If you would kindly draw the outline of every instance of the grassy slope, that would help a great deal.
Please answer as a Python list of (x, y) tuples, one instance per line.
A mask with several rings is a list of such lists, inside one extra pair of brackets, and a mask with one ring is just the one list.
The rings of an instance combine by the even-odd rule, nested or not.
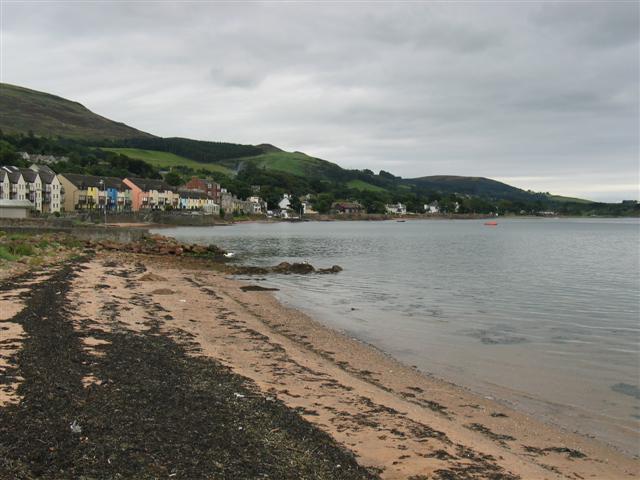
[(261, 155), (236, 159), (224, 160), (220, 163), (232, 170), (236, 170), (246, 164), (250, 163), (261, 169), (269, 171), (275, 171), (287, 173), (298, 176), (307, 177), (313, 176), (324, 178), (324, 173), (332, 169), (341, 169), (337, 165), (327, 161), (309, 156), (300, 152), (269, 151)]
[(385, 189), (376, 185), (371, 184), (361, 180), (353, 180), (346, 183), (347, 187), (362, 191), (366, 191), (381, 192), (385, 191)]
[(558, 195), (547, 195), (547, 198), (552, 201), (560, 203), (574, 203), (587, 204), (594, 203), (593, 201), (589, 200), (571, 197), (567, 197)]
[(228, 175), (232, 175), (232, 171), (226, 167), (218, 164), (206, 163), (202, 163), (180, 156), (168, 152), (164, 152), (131, 148), (101, 148), (101, 150), (110, 151), (125, 155), (130, 158), (142, 160), (158, 168), (168, 168), (176, 166), (184, 166), (196, 169), (202, 169), (207, 170), (213, 173), (219, 172)]
[(0, 83), (0, 129), (8, 133), (27, 133), (32, 130), (36, 135), (49, 136), (61, 136), (85, 139), (113, 139), (137, 137), (147, 137), (151, 135), (128, 126), (124, 124), (107, 119), (92, 112), (80, 104), (60, 97), (4, 83)]
[(455, 193), (485, 196), (496, 198), (521, 199), (531, 199), (532, 195), (524, 190), (493, 180), (482, 177), (442, 176), (430, 176), (404, 180), (409, 183), (429, 189), (446, 193)]

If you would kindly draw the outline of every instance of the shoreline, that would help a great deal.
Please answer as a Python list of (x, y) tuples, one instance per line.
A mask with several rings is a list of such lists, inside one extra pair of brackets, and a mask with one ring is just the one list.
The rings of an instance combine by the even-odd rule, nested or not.
[[(600, 443), (624, 456), (640, 460), (640, 436), (626, 433), (623, 440), (620, 436), (620, 422), (616, 425), (604, 424), (606, 417), (584, 407), (557, 402), (541, 396), (535, 396), (528, 392), (486, 380), (480, 381), (472, 378), (470, 372), (442, 372), (448, 368), (459, 371), (459, 367), (441, 364), (440, 369), (414, 365), (392, 352), (337, 326), (333, 326), (328, 322), (322, 320), (322, 314), (300, 305), (296, 305), (291, 299), (295, 294), (295, 287), (273, 292), (273, 296), (287, 308), (298, 311), (323, 327), (335, 331), (348, 338), (378, 352), (382, 355), (406, 368), (414, 370), (428, 378), (449, 384), (453, 388), (463, 390), (477, 397), (487, 398), (503, 407), (516, 411), (550, 427), (588, 439), (596, 439)], [(601, 437), (596, 437), (599, 428), (603, 428), (607, 432)], [(260, 279), (259, 284), (269, 284), (268, 279)], [(246, 278), (239, 278), (238, 281), (251, 281)]]
[(360, 464), (388, 479), (408, 478), (414, 475), (426, 475), (430, 478), (489, 478), (611, 478), (631, 478), (638, 473), (640, 465), (637, 460), (621, 454), (598, 442), (551, 427), (501, 404), (443, 380), (428, 376), (399, 362), (380, 350), (328, 328), (304, 313), (282, 305), (271, 292), (242, 291), (247, 282), (228, 278), (227, 274), (210, 270), (209, 263), (194, 259), (135, 255), (103, 252), (85, 263), (71, 287), (69, 305), (75, 307), (74, 318), (91, 318), (103, 331), (112, 328), (106, 310), (117, 317), (118, 328), (143, 333), (147, 328), (143, 319), (150, 316), (135, 305), (142, 300), (155, 308), (157, 317), (172, 317), (161, 324), (161, 333), (177, 341), (187, 339), (196, 351), (195, 356), (214, 359), (254, 383), (262, 394), (275, 397), (355, 454)]

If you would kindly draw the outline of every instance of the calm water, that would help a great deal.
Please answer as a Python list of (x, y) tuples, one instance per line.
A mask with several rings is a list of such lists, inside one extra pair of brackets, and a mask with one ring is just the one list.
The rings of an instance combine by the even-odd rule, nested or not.
[(159, 232), (184, 240), (218, 244), (236, 253), (238, 262), (257, 265), (289, 261), (308, 261), (318, 268), (338, 264), (345, 270), (336, 276), (271, 276), (264, 282), (281, 288), (280, 298), (328, 325), (374, 345), (410, 365), (465, 386), (570, 429), (596, 436), (629, 452), (638, 453), (640, 429), (640, 224), (638, 220), (601, 220), (515, 219), (501, 220), (498, 228), (484, 227), (482, 221), (438, 221), (245, 224), (229, 227), (164, 229)]

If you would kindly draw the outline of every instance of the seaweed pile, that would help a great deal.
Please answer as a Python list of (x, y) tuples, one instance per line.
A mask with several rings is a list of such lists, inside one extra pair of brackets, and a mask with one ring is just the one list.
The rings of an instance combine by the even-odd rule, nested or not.
[[(352, 454), (340, 447), (331, 437), (310, 424), (274, 397), (265, 397), (251, 384), (216, 361), (189, 354), (194, 346), (162, 335), (160, 327), (164, 317), (159, 314), (150, 319), (150, 329), (141, 333), (122, 329), (100, 330), (90, 320), (74, 325), (69, 318), (74, 312), (67, 299), (71, 281), (80, 265), (76, 262), (67, 265), (47, 280), (32, 285), (30, 274), (0, 286), (0, 291), (25, 287), (22, 295), (27, 307), (10, 320), (21, 325), (27, 335), (6, 377), (18, 375), (24, 379), (18, 389), (21, 402), (0, 408), (0, 478), (25, 479), (107, 478), (244, 479), (368, 479), (377, 477), (358, 465)], [(83, 336), (100, 339), (99, 355), (92, 355), (83, 348)], [(95, 381), (83, 387), (83, 380), (90, 376)]]

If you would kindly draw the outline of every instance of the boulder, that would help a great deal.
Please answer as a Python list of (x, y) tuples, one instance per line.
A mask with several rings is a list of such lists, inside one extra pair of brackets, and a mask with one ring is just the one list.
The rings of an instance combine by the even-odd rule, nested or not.
[(333, 265), (332, 267), (323, 269), (319, 269), (318, 268), (317, 273), (326, 274), (338, 273), (342, 271), (342, 267), (341, 267), (337, 265)]
[(289, 271), (290, 273), (299, 274), (306, 274), (315, 272), (315, 269), (311, 264), (307, 263), (294, 263), (290, 266)]

